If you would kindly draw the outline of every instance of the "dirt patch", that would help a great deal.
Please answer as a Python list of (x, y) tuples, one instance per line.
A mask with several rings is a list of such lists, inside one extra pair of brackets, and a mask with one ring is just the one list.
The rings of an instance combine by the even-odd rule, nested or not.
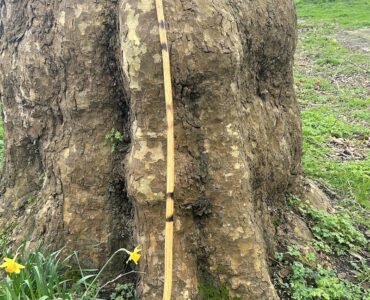
[[(295, 58), (295, 64), (300, 73), (310, 76), (321, 76), (328, 77), (330, 73), (331, 82), (339, 88), (341, 85), (346, 86), (353, 86), (363, 88), (366, 94), (365, 96), (369, 95), (370, 91), (369, 68), (369, 63), (361, 64), (352, 62), (350, 55), (341, 65), (345, 64), (350, 68), (352, 64), (356, 72), (346, 72), (344, 73), (339, 71), (339, 65), (334, 65), (326, 64), (324, 70), (321, 65), (317, 65), (314, 63), (316, 58), (315, 55), (307, 53), (305, 50), (298, 46)], [(370, 27), (350, 31), (348, 30), (342, 30), (330, 37), (351, 51), (361, 52), (366, 56), (370, 54)], [(312, 27), (306, 27), (299, 30), (299, 34), (304, 35), (312, 29)]]
[(355, 30), (349, 31), (342, 31), (334, 35), (334, 38), (339, 42), (348, 48), (352, 50), (354, 50), (366, 52), (370, 53), (370, 28), (366, 27), (368, 28), (363, 28)]
[(355, 86), (363, 88), (365, 90), (363, 94), (368, 95), (370, 94), (370, 82), (368, 73), (364, 68), (363, 71), (358, 73), (352, 74), (337, 74), (333, 76), (331, 80), (333, 84), (334, 84), (339, 88), (340, 85), (349, 86)]
[(338, 160), (362, 160), (366, 158), (366, 155), (370, 146), (370, 138), (361, 136), (362, 137), (355, 138), (351, 140), (342, 138), (333, 137), (329, 143), (329, 145), (332, 149), (330, 156), (331, 157)]

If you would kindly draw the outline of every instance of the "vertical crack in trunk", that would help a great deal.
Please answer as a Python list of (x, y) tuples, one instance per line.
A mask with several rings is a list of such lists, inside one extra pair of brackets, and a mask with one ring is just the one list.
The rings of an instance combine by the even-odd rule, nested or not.
[[(0, 51), (4, 58), (0, 63), (0, 93), (3, 101), (5, 136), (5, 166), (1, 182), (2, 194), (0, 213), (0, 225), (14, 224), (13, 231), (8, 234), (17, 242), (25, 239), (24, 228), (28, 231), (31, 242), (43, 239), (45, 243), (55, 248), (67, 245), (71, 251), (79, 250), (83, 262), (86, 266), (97, 267), (119, 247), (132, 247), (133, 207), (126, 191), (127, 186), (123, 161), (130, 146), (130, 130), (128, 101), (119, 60), (119, 42), (117, 18), (117, 3), (102, 1), (89, 2), (73, 1), (66, 5), (57, 1), (47, 4), (25, 1), (14, 2), (0, 3), (1, 19)], [(121, 132), (125, 138), (117, 144), (116, 151), (111, 154), (111, 147), (104, 137), (113, 128)], [(127, 265), (120, 262), (113, 265), (112, 270), (119, 271)]]
[[(118, 15), (118, 4), (108, 14), (105, 26), (105, 33), (101, 41), (102, 45), (106, 46), (106, 53), (105, 64), (108, 71), (112, 76), (113, 80), (112, 85), (113, 96), (112, 101), (116, 102), (117, 121), (112, 128), (122, 136), (118, 139), (113, 138), (112, 153), (112, 169), (109, 181), (108, 210), (111, 219), (109, 244), (111, 253), (120, 248), (130, 248), (135, 244), (133, 236), (134, 222), (134, 207), (132, 202), (127, 193), (127, 182), (125, 174), (125, 166), (124, 162), (131, 146), (131, 131), (129, 98), (125, 83), (124, 76), (122, 72), (120, 57), (120, 41)], [(117, 255), (112, 264), (112, 270), (119, 273), (125, 273), (131, 270), (131, 265), (123, 264), (125, 255)], [(134, 273), (124, 279), (136, 282), (138, 278)], [(107, 135), (111, 129), (107, 127)]]

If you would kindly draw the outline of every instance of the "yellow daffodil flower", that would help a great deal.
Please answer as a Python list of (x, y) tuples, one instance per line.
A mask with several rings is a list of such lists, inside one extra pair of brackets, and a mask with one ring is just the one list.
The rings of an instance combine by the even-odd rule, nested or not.
[(5, 268), (5, 271), (9, 273), (15, 273), (19, 274), (21, 269), (25, 268), (24, 266), (15, 262), (15, 259), (5, 258), (4, 259), (4, 263), (0, 265), (0, 268)]
[(141, 250), (141, 246), (137, 246), (137, 248), (136, 246), (133, 252), (129, 251), (125, 251), (130, 255), (127, 261), (127, 263), (132, 260), (135, 264), (137, 264), (141, 256), (141, 254), (139, 253)]

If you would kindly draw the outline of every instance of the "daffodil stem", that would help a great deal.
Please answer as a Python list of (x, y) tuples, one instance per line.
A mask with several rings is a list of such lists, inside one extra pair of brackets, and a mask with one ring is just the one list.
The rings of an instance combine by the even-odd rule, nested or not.
[(101, 289), (102, 289), (108, 285), (115, 282), (116, 281), (121, 278), (130, 274), (136, 273), (137, 274), (145, 274), (145, 272), (136, 271), (132, 270), (132, 271), (118, 275), (117, 277), (112, 280), (109, 281), (100, 287), (97, 291), (94, 297), (94, 299), (97, 298), (98, 295)]
[[(84, 276), (84, 274), (82, 269), (81, 266), (78, 256), (77, 252), (75, 251), (74, 250), (74, 255), (75, 257), (80, 271), (81, 277), (82, 279)], [(88, 289), (87, 284), (84, 280), (84, 285), (87, 290), (87, 287)]]
[(101, 269), (97, 275), (98, 276), (95, 276), (94, 280), (90, 283), (88, 287), (82, 296), (80, 300), (84, 300), (88, 292), (95, 283), (101, 274), (105, 269), (107, 266), (112, 260), (115, 256), (117, 254), (120, 252), (124, 252), (129, 253), (129, 251), (128, 250), (124, 248), (121, 248), (114, 252)]

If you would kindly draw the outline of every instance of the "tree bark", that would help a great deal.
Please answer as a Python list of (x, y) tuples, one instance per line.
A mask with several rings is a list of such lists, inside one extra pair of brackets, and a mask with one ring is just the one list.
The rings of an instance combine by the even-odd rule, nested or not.
[[(5, 133), (5, 161), (1, 182), (0, 223), (18, 241), (29, 235), (31, 242), (41, 240), (57, 248), (65, 244), (71, 249), (80, 251), (85, 265), (100, 266), (117, 247), (142, 245), (144, 254), (139, 266), (145, 273), (138, 284), (142, 299), (161, 299), (163, 280), (165, 205), (165, 165), (166, 128), (160, 44), (154, 4), (154, 0), (86, 1), (79, 0), (21, 1), (0, 0), (0, 84)], [(274, 250), (276, 229), (272, 222), (275, 214), (285, 206), (285, 194), (296, 186), (300, 172), (301, 136), (299, 113), (293, 91), (292, 62), (296, 39), (296, 23), (293, 0), (268, 1), (177, 0), (164, 2), (174, 87), (176, 157), (174, 267), (174, 299), (197, 299), (199, 287), (208, 282), (224, 286), (234, 295), (246, 299), (278, 299), (269, 275), (268, 256)], [(114, 153), (105, 137), (113, 128), (123, 133), (123, 140), (116, 143)]]

